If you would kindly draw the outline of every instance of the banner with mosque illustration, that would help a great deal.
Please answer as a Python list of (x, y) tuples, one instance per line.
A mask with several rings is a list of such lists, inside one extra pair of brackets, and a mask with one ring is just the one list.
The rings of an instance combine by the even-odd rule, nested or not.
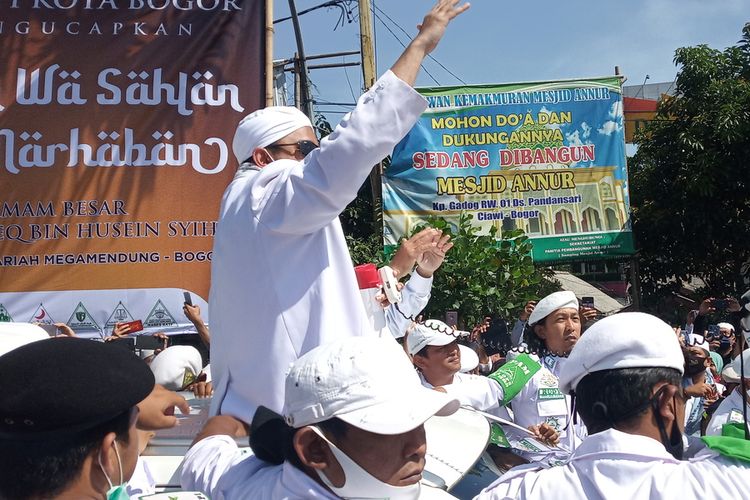
[(264, 104), (264, 0), (0, 0), (0, 260), (0, 321), (66, 323), (81, 335), (107, 335), (116, 322), (142, 320), (146, 331), (176, 332), (193, 328), (181, 311), (186, 290), (206, 318), (212, 243), (221, 196), (237, 168), (230, 142), (239, 119)]
[(579, 80), (496, 85), (474, 85), (417, 89), (428, 101), (429, 107), (416, 125), (394, 150), (391, 163), (383, 177), (384, 245), (389, 249), (429, 217), (442, 217), (455, 226), (461, 214), (470, 214), (473, 223), (485, 230), (495, 227), (499, 238), (503, 231), (522, 228), (533, 241), (533, 259), (538, 263), (614, 258), (630, 255), (635, 251), (630, 224), (621, 85), (619, 76)]

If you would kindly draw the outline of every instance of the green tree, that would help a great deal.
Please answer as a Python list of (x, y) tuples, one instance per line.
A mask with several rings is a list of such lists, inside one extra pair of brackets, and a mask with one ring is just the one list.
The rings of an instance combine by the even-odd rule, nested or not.
[[(552, 278), (552, 270), (535, 267), (531, 255), (531, 242), (521, 229), (503, 232), (501, 240), (495, 241), (496, 229), (493, 225), (488, 234), (480, 234), (480, 229), (471, 224), (472, 215), (464, 213), (460, 216), (458, 228), (454, 230), (443, 218), (430, 218), (428, 224), (450, 234), (454, 245), (440, 269), (435, 273), (431, 297), (424, 313), (426, 317), (441, 318), (447, 310), (458, 310), (460, 323), (469, 328), (478, 323), (487, 315), (500, 315), (509, 319), (523, 307), (528, 300), (535, 300), (560, 288), (559, 283)], [(416, 227), (415, 233), (424, 227)]]
[(707, 285), (706, 294), (741, 294), (746, 287), (745, 280), (749, 277), (750, 247), (750, 22), (744, 26), (742, 40), (735, 46), (720, 51), (704, 45), (677, 49), (674, 61), (680, 67), (675, 84), (675, 96), (661, 101), (656, 117), (638, 137), (639, 150), (630, 165), (633, 226), (638, 245), (645, 305), (679, 287), (679, 281), (691, 277), (700, 277)]

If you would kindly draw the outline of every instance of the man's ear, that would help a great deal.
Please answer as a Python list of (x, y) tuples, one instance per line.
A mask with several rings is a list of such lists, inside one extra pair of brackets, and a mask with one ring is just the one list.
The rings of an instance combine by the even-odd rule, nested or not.
[(538, 323), (538, 324), (534, 325), (533, 327), (533, 331), (537, 337), (538, 337), (543, 340), (546, 340), (546, 333), (545, 329), (543, 325)]
[(666, 428), (670, 428), (670, 425), (677, 419), (676, 402), (677, 392), (679, 388), (673, 385), (664, 385), (656, 391), (661, 391), (658, 402), (659, 408), (659, 412), (664, 421)]
[(417, 355), (416, 354), (411, 356), (412, 361), (414, 365), (418, 368), (423, 370), (426, 366), (427, 364), (427, 360), (425, 356)]
[(274, 161), (273, 159), (265, 148), (256, 148), (253, 152), (251, 156), (254, 164), (259, 167), (263, 167)]
[(106, 434), (100, 443), (100, 448), (95, 453), (99, 453), (99, 457), (94, 456), (94, 467), (98, 468), (98, 459), (101, 458), (101, 464), (105, 471), (112, 481), (115, 481), (119, 479), (120, 464), (119, 466), (115, 446), (116, 434), (111, 432)]
[(322, 469), (328, 466), (331, 462), (332, 454), (328, 445), (322, 438), (309, 427), (303, 427), (296, 432), (293, 441), (293, 447), (296, 453), (303, 465), (316, 469)]
[(295, 433), (292, 444), (295, 452), (301, 463), (306, 467), (318, 470), (324, 473), (335, 487), (342, 487), (345, 482), (345, 476), (343, 470), (331, 451), (328, 444), (310, 427), (303, 427)]

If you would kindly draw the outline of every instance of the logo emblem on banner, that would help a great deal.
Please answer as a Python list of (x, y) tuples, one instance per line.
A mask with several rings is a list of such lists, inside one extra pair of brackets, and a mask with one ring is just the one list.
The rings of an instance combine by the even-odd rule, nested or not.
[(104, 326), (105, 330), (113, 330), (116, 323), (127, 322), (134, 321), (134, 319), (122, 302), (121, 300), (110, 315), (106, 322)]
[(13, 320), (6, 308), (5, 309), (4, 305), (0, 304), (0, 322), (13, 322)]
[(99, 332), (102, 330), (87, 310), (81, 301), (79, 302), (67, 323), (74, 331), (87, 331)]
[(54, 321), (44, 307), (41, 302), (39, 306), (36, 310), (32, 315), (33, 316), (29, 319), (29, 323), (54, 324)]
[(160, 327), (175, 326), (178, 324), (159, 298), (144, 322), (144, 327)]

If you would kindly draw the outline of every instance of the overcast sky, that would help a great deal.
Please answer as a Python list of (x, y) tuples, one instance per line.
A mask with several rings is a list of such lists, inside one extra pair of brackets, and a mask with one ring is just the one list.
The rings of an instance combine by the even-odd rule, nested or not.
[[(673, 80), (677, 70), (673, 63), (674, 52), (677, 47), (705, 44), (720, 50), (740, 40), (742, 27), (750, 18), (750, 0), (570, 0), (566, 2), (547, 0), (527, 0), (519, 3), (500, 0), (475, 0), (468, 11), (452, 23), (447, 34), (433, 55), (453, 76), (434, 61), (428, 60), (423, 64), (432, 77), (423, 70), (417, 83), (424, 86), (461, 84), (458, 78), (467, 83), (499, 83), (612, 75), (616, 64), (628, 78), (626, 85), (640, 85), (648, 73), (650, 83)], [(423, 0), (374, 0), (376, 40), (378, 72), (382, 73), (393, 63), (403, 49), (386, 25), (405, 43), (409, 40), (401, 27), (411, 36), (416, 32), (416, 25), (434, 2)], [(307, 55), (354, 50), (359, 50), (356, 0), (350, 2), (355, 22), (334, 29), (341, 11), (336, 8), (318, 10), (301, 17), (301, 28)], [(360, 67), (313, 70), (311, 74), (316, 100), (353, 103), (353, 95), (359, 95), (362, 82)], [(291, 58), (296, 50), (291, 21), (276, 24), (274, 58)], [(288, 0), (276, 0), (274, 15), (276, 19), (288, 15)], [(324, 0), (296, 0), (298, 11), (321, 4)], [(348, 107), (325, 105), (321, 109), (345, 111)], [(357, 61), (358, 55), (327, 62)], [(341, 116), (330, 112), (330, 121), (337, 122)]]

